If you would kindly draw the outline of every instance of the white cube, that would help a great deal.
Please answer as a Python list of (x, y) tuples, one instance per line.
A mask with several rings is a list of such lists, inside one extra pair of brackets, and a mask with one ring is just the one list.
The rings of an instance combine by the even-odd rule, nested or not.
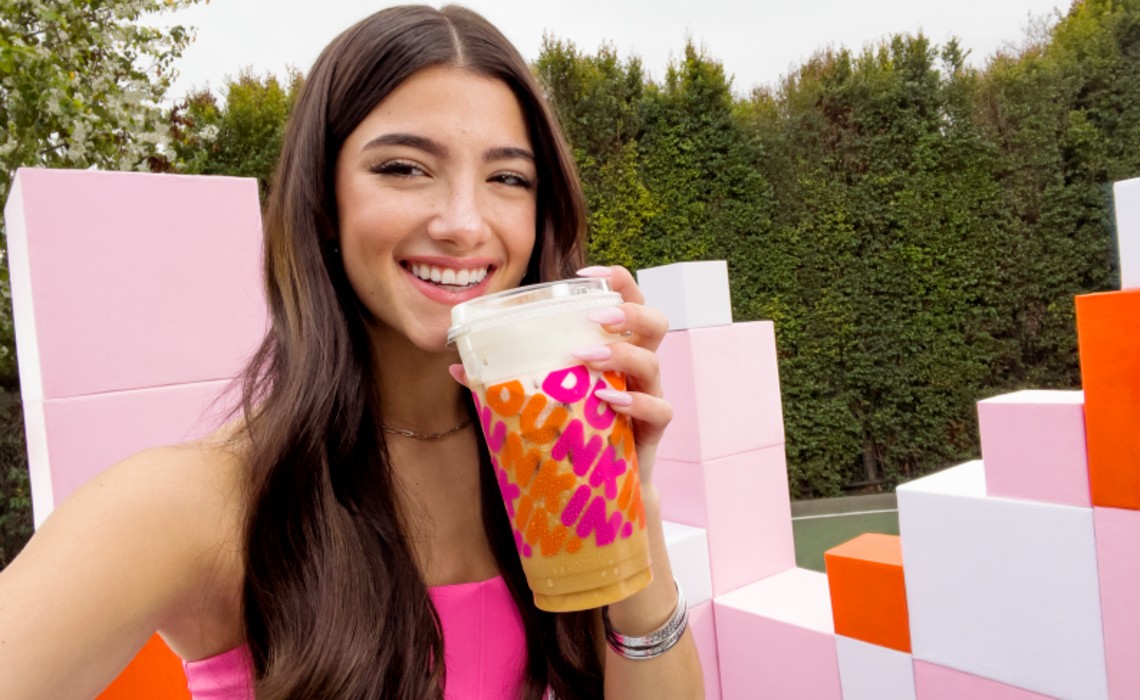
[(680, 263), (639, 270), (637, 274), (638, 284), (646, 298), (646, 305), (656, 308), (664, 312), (669, 321), (670, 330), (680, 330), (732, 324), (732, 313), (726, 261), (698, 261)]
[(1140, 177), (1115, 183), (1114, 188), (1115, 213), (1121, 275), (1121, 289), (1140, 289)]
[(672, 570), (685, 596), (688, 607), (692, 608), (711, 600), (712, 596), (711, 572), (707, 534), (705, 529), (663, 520), (663, 529)]
[(974, 461), (900, 486), (897, 490), (913, 657), (1054, 697), (1100, 700), (1108, 697), (1092, 508), (987, 497), (982, 461)]
[(916, 695), (913, 663), (911, 654), (872, 644), (840, 635), (836, 635), (836, 647), (843, 700), (915, 700)]

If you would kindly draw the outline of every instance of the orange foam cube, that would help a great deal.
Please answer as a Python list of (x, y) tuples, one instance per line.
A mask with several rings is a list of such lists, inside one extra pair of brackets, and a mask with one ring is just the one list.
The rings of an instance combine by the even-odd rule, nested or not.
[(147, 700), (158, 698), (177, 700), (190, 700), (190, 694), (181, 661), (157, 634), (148, 641), (124, 670), (99, 696), (99, 700)]
[(901, 539), (897, 536), (873, 533), (867, 533), (825, 552), (825, 558), (835, 630), (836, 634), (907, 653), (911, 652), (909, 622), (902, 559)]
[(1081, 372), (1085, 403), (1085, 420), (1092, 505), (1125, 509), (1140, 510), (1140, 289), (1076, 296), (1076, 310)]

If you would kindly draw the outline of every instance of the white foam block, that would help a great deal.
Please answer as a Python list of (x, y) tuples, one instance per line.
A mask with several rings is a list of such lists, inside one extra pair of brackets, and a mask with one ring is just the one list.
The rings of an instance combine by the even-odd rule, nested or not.
[(897, 490), (913, 657), (1054, 697), (1100, 700), (1108, 697), (1092, 508), (987, 497), (982, 461), (973, 461), (900, 486)]
[(672, 570), (685, 596), (687, 604), (691, 608), (710, 601), (712, 597), (711, 571), (707, 535), (704, 529), (667, 521), (663, 521), (664, 534)]
[(717, 597), (714, 601), (722, 696), (726, 700), (753, 700), (760, 698), (799, 700), (840, 700), (842, 695), (836, 658), (835, 639), (827, 580), (823, 573), (794, 568)]
[(1115, 183), (1114, 192), (1116, 223), (1121, 274), (1121, 289), (1140, 289), (1140, 177)]
[(915, 700), (916, 696), (912, 656), (906, 653), (843, 636), (836, 635), (836, 647), (843, 700)]
[(732, 316), (727, 267), (726, 261), (686, 262), (639, 270), (637, 274), (638, 285), (645, 296), (646, 305), (662, 310), (668, 318), (670, 330), (679, 330), (732, 324)]

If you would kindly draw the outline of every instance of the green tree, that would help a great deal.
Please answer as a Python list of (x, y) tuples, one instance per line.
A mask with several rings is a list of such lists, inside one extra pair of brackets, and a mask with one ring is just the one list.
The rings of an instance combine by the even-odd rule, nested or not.
[(283, 85), (275, 76), (257, 77), (247, 70), (243, 70), (236, 80), (227, 80), (224, 90), (224, 102), (220, 103), (209, 91), (194, 92), (174, 107), (170, 115), (171, 158), (152, 167), (192, 174), (211, 174), (257, 178), (262, 201), (266, 197), (279, 154), (285, 126), (303, 80), (299, 72), (290, 70)]

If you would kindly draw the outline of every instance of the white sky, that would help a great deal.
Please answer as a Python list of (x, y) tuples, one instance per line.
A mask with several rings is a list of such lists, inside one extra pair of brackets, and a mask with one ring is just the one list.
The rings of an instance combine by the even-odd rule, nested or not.
[[(922, 31), (938, 45), (955, 36), (971, 52), (970, 61), (979, 66), (1000, 47), (1021, 45), (1031, 18), (1068, 10), (1069, 0), (789, 0), (761, 2), (734, 0), (468, 0), (462, 3), (488, 17), (530, 60), (538, 56), (544, 32), (574, 43), (581, 51), (592, 53), (605, 41), (611, 42), (622, 58), (638, 54), (650, 75), (660, 80), (670, 59), (681, 54), (688, 36), (724, 65), (738, 94), (746, 94), (754, 85), (773, 85), (818, 49), (829, 46), (856, 49), (894, 33)], [(222, 88), (225, 78), (248, 66), (258, 73), (283, 74), (290, 64), (306, 72), (322, 48), (340, 31), (379, 8), (399, 3), (380, 0), (213, 0), (167, 16), (171, 21), (197, 27), (197, 38), (177, 65), (181, 75), (168, 96), (177, 100), (192, 88)]]

